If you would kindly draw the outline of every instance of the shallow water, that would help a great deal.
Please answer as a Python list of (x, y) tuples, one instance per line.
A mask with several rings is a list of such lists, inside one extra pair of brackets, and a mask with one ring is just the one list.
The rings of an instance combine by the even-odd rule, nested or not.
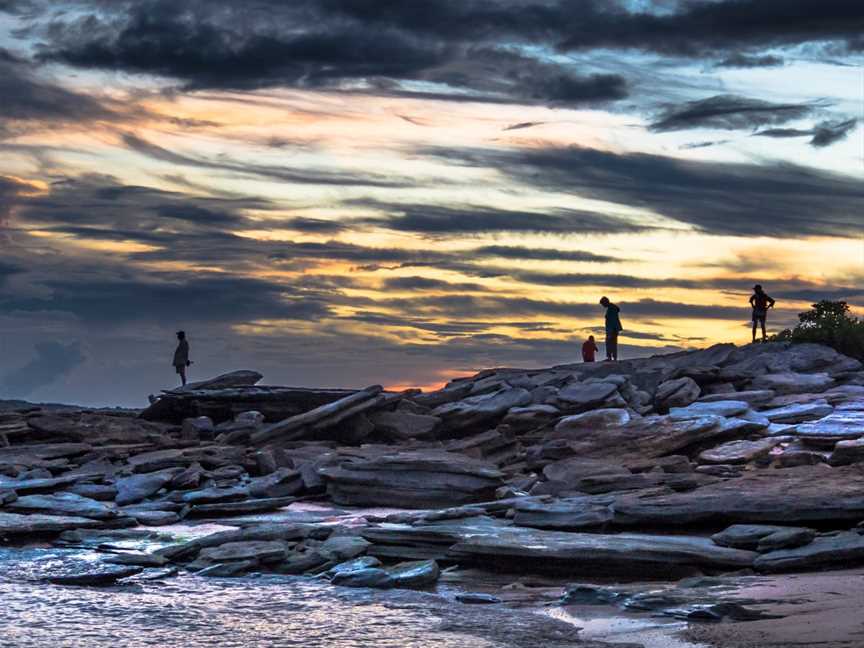
[(573, 624), (581, 629), (579, 634), (582, 639), (623, 643), (631, 642), (640, 644), (645, 648), (710, 648), (707, 644), (691, 642), (675, 635), (688, 627), (686, 623), (660, 620), (640, 615), (632, 615), (625, 618), (594, 613), (579, 612), (575, 613), (567, 608), (551, 608), (547, 612), (551, 617)]
[(377, 594), (340, 590), (320, 582), (280, 577), (229, 579), (207, 579), (188, 575), (105, 588), (66, 587), (27, 581), (47, 568), (80, 554), (52, 549), (0, 550), (0, 646), (12, 648), (86, 648), (105, 645), (117, 648), (182, 646), (187, 647), (329, 646), (335, 648), (354, 648), (374, 646), (411, 648), (430, 645), (430, 637), (434, 632), (434, 645), (449, 648), (475, 646), (483, 648), (500, 646), (479, 638), (438, 631), (441, 619), (433, 613), (435, 607), (423, 597), (397, 593)]
[[(327, 582), (308, 578), (261, 575), (243, 578), (204, 578), (185, 573), (154, 580), (145, 579), (162, 571), (153, 569), (109, 588), (57, 586), (40, 581), (43, 576), (82, 562), (96, 564), (106, 555), (91, 548), (100, 539), (90, 540), (90, 548), (24, 547), (0, 547), (0, 648), (128, 648), (285, 647), (380, 648), (511, 648), (566, 647), (577, 645), (576, 637), (586, 640), (639, 643), (648, 648), (702, 648), (702, 644), (689, 643), (672, 637), (684, 624), (616, 614), (613, 610), (583, 612), (551, 605), (561, 593), (541, 595), (537, 589), (515, 604), (519, 607), (462, 605), (454, 602), (455, 593), (467, 589), (499, 593), (511, 577), (483, 573), (467, 574), (469, 578), (443, 579), (437, 593), (361, 590), (331, 587)], [(223, 523), (194, 525), (180, 524), (157, 529), (162, 538), (109, 539), (111, 547), (148, 552), (166, 544), (233, 528)], [(347, 525), (359, 522), (364, 514), (387, 514), (390, 510), (341, 511), (310, 505), (280, 511), (290, 516), (319, 516), (324, 521)]]

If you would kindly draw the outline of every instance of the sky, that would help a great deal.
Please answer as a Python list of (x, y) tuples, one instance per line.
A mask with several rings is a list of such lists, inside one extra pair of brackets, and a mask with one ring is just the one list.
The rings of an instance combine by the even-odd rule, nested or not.
[(759, 282), (778, 303), (768, 320), (773, 332), (794, 324), (797, 314), (819, 299), (843, 299), (864, 315), (864, 2), (848, 0), (0, 0), (0, 398), (141, 407), (147, 395), (177, 384), (171, 361), (179, 328), (190, 336), (193, 381), (233, 369), (258, 369), (268, 384), (331, 387), (429, 388), (489, 366), (539, 367), (577, 361), (587, 335), (603, 338), (603, 294), (622, 307), (621, 357), (643, 356), (723, 342), (749, 342), (749, 290)]

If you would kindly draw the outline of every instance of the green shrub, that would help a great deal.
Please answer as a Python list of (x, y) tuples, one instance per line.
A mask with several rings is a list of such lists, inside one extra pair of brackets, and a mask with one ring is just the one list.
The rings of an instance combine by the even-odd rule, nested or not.
[(799, 324), (793, 329), (787, 329), (772, 337), (775, 341), (790, 341), (794, 343), (803, 343), (808, 342), (825, 344), (848, 356), (864, 361), (864, 321), (851, 315), (848, 304), (843, 301), (833, 301), (823, 300), (813, 305), (811, 310), (799, 314)]

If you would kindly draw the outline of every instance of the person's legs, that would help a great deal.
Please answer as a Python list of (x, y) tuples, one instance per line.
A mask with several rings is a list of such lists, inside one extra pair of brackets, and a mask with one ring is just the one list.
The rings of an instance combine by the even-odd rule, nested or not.
[(756, 339), (757, 325), (757, 321), (754, 316), (752, 323), (752, 343), (755, 343)]
[(613, 333), (610, 332), (607, 336), (607, 355), (611, 360), (617, 361), (618, 357), (618, 336), (617, 332)]
[(182, 386), (186, 386), (186, 370), (185, 366), (179, 366), (179, 365), (175, 367), (177, 373), (180, 377)]
[(606, 333), (605, 345), (606, 355), (606, 360), (611, 360), (612, 358), (613, 335), (609, 330)]
[(760, 320), (762, 335), (762, 341), (765, 342), (767, 341), (766, 326), (766, 318), (764, 317)]

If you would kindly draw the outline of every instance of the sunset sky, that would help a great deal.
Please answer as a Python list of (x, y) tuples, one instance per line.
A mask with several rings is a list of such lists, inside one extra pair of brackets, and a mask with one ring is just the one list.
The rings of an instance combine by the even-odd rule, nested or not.
[(623, 358), (729, 341), (749, 342), (749, 289), (758, 281), (778, 301), (768, 326), (779, 331), (818, 298), (845, 299), (864, 314), (864, 2), (850, 0), (0, 0), (0, 398), (137, 406), (177, 380), (170, 365), (178, 328), (190, 335), (193, 380), (241, 367), (260, 370), (266, 383), (305, 386), (429, 386), (490, 366), (545, 366), (578, 360), (581, 342), (592, 332), (602, 341), (602, 294), (621, 304)]

